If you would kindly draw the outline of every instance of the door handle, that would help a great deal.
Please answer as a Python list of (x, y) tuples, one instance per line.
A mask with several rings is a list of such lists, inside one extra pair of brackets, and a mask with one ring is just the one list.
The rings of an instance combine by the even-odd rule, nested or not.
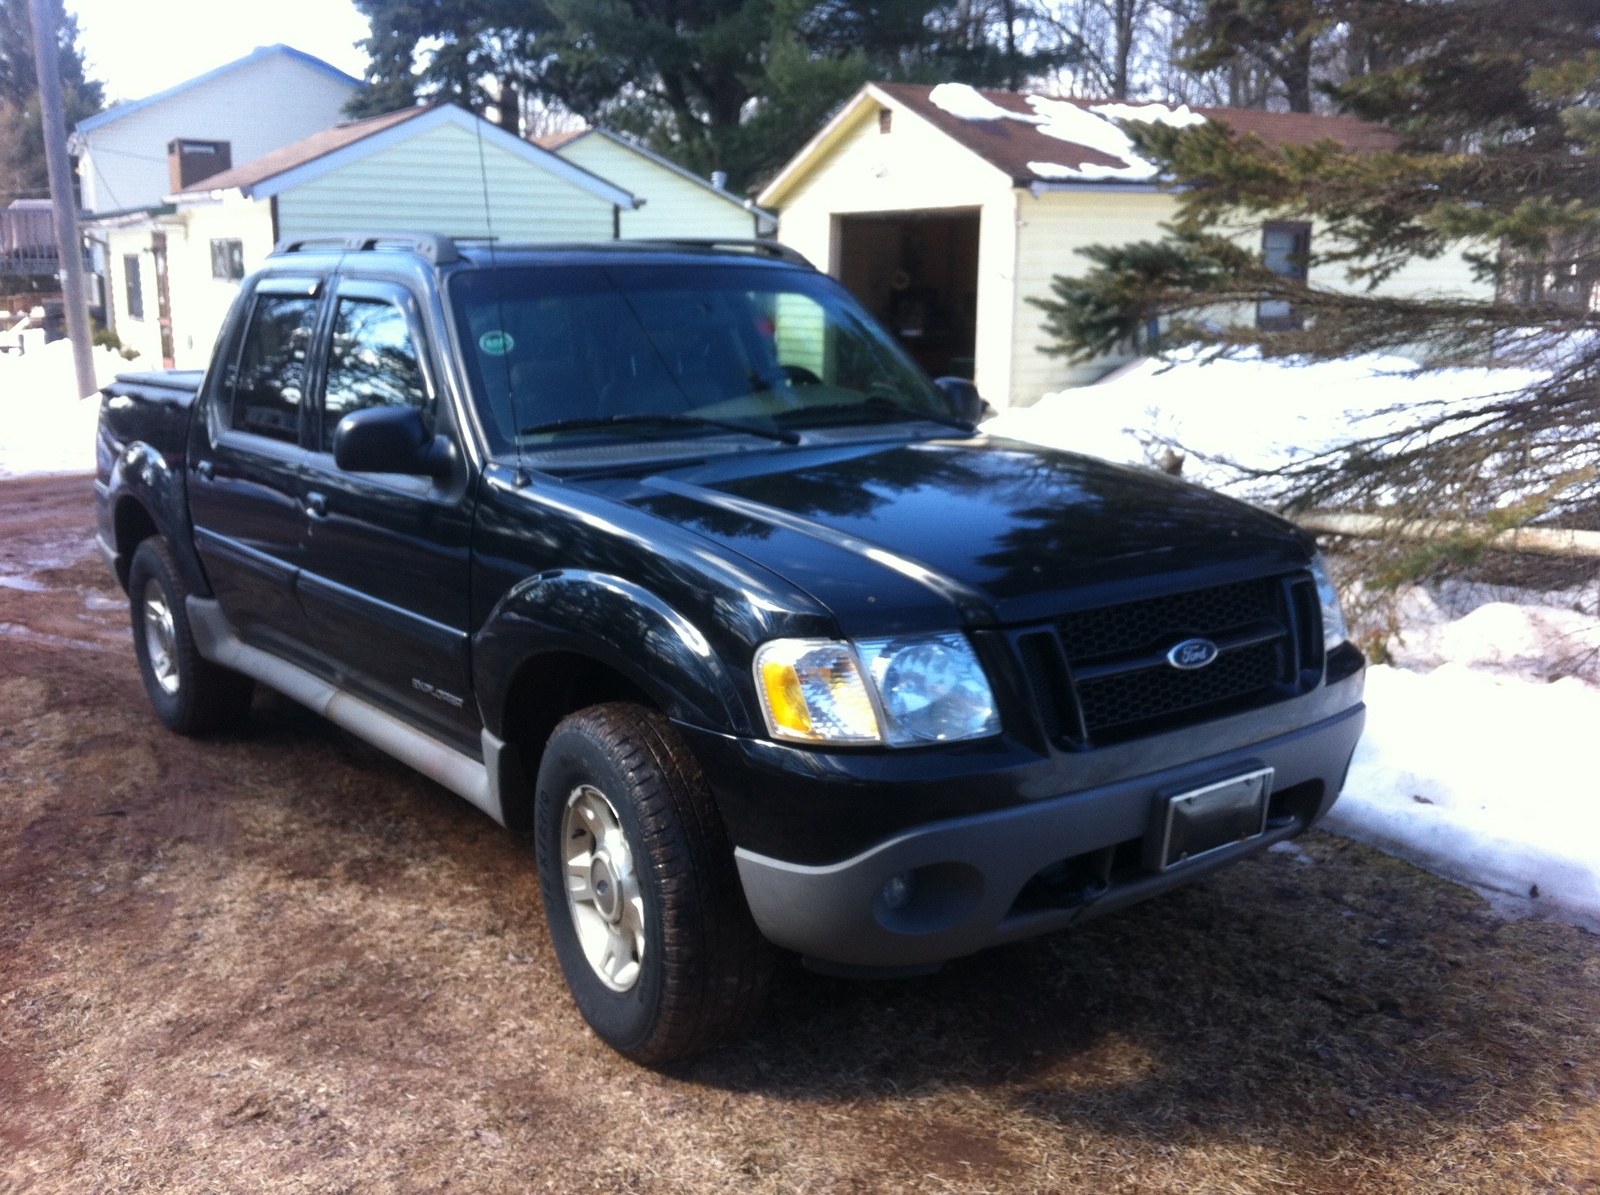
[(214, 464), (209, 460), (200, 460), (196, 465), (196, 471), (203, 480), (210, 481), (214, 480)]
[(325, 495), (317, 492), (307, 493), (305, 504), (306, 513), (310, 518), (317, 519), (325, 518), (327, 514), (327, 501)]

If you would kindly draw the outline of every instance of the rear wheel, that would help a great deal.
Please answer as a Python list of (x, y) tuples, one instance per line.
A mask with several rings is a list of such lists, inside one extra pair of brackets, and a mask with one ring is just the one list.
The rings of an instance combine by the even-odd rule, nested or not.
[(666, 718), (640, 706), (618, 702), (585, 709), (558, 724), (544, 751), (536, 791), (536, 836), (543, 900), (556, 953), (579, 1010), (598, 1035), (619, 1052), (648, 1065), (686, 1056), (747, 1029), (758, 1014), (770, 979), (773, 952), (750, 919), (725, 830), (695, 760)]
[(192, 635), (185, 600), (189, 594), (169, 544), (160, 536), (141, 541), (129, 566), (128, 587), (135, 651), (146, 693), (158, 717), (174, 732), (195, 735), (236, 726), (248, 713), (253, 690), (251, 679), (201, 658)]

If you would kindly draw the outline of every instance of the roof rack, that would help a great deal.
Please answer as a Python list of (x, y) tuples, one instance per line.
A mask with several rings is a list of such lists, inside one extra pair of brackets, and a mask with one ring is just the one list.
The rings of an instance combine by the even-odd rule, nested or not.
[(334, 246), (345, 252), (359, 252), (385, 248), (397, 248), (414, 253), (436, 265), (450, 264), (461, 260), (456, 244), (451, 237), (436, 233), (390, 232), (351, 232), (316, 235), (280, 240), (272, 251), (274, 255), (308, 251), (312, 246)]
[(741, 249), (762, 254), (797, 265), (816, 269), (808, 259), (791, 247), (772, 240), (742, 238), (692, 238), (650, 237), (634, 239), (629, 237), (629, 242), (689, 248), (713, 249), (724, 248)]

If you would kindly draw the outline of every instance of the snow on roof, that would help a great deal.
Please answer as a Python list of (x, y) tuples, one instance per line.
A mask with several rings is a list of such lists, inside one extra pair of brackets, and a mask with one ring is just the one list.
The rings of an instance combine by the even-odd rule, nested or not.
[(119, 104), (79, 122), (74, 129), (75, 134), (85, 134), (198, 86), (273, 55), (282, 55), (308, 66), (353, 89), (361, 88), (361, 82), (323, 60), (305, 52), (281, 43), (254, 49), (250, 54), (144, 98)]
[(1237, 133), (1257, 135), (1270, 146), (1309, 144), (1328, 137), (1356, 153), (1394, 147), (1398, 140), (1386, 129), (1348, 117), (1133, 102), (1074, 99), (974, 88), (966, 84), (873, 84), (868, 87), (913, 110), (949, 136), (1011, 176), (1020, 186), (1033, 182), (1113, 182), (1149, 183), (1156, 170), (1137, 155), (1118, 121), (1149, 121), (1176, 127), (1194, 126), (1210, 119), (1225, 123)]

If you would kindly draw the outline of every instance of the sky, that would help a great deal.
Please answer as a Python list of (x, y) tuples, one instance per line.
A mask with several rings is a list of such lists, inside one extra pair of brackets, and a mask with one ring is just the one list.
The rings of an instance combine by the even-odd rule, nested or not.
[(105, 82), (107, 104), (142, 98), (250, 53), (255, 47), (282, 42), (320, 58), (358, 78), (363, 74), (367, 56), (351, 44), (368, 34), (366, 21), (347, 0), (64, 0), (67, 9), (76, 13), (90, 76)]

